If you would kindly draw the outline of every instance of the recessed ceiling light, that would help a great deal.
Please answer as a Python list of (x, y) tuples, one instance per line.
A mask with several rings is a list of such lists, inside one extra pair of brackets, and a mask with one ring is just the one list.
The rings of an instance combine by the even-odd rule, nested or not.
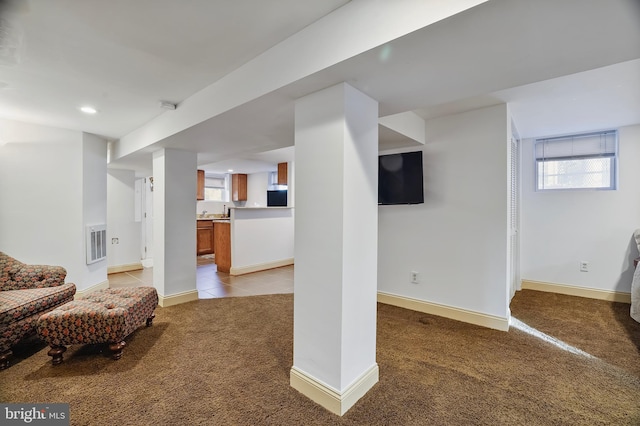
[(228, 172), (233, 172), (233, 169), (228, 169)]
[(83, 106), (79, 109), (84, 113), (89, 114), (93, 114), (97, 113), (97, 110), (94, 108), (90, 106)]

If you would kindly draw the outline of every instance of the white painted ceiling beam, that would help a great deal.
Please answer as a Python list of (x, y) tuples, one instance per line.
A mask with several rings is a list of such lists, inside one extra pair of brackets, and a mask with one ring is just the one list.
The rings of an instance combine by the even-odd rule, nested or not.
[(179, 104), (177, 109), (161, 115), (123, 137), (113, 145), (113, 158), (117, 159), (145, 148), (186, 129), (308, 76), (376, 47), (482, 3), (487, 0), (398, 0), (391, 2), (384, 0), (354, 0), (310, 25)]
[(379, 118), (379, 124), (387, 128), (405, 136), (420, 144), (424, 145), (426, 140), (425, 133), (425, 120), (413, 112), (409, 111)]

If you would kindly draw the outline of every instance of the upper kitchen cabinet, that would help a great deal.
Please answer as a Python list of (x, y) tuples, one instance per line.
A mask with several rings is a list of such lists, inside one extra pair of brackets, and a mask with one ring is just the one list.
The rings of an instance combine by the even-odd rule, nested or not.
[(232, 174), (232, 201), (247, 201), (247, 174)]
[(203, 170), (197, 170), (197, 200), (204, 200), (205, 184), (205, 171)]
[(285, 162), (281, 163), (278, 163), (277, 170), (277, 184), (280, 185), (288, 185), (288, 164)]

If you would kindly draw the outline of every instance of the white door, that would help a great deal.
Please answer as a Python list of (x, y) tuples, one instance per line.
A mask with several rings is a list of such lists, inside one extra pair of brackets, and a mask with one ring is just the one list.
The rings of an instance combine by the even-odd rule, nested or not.
[(510, 184), (510, 297), (513, 298), (515, 292), (521, 288), (520, 275), (519, 246), (519, 229), (520, 213), (519, 209), (520, 201), (520, 159), (519, 150), (520, 144), (516, 133), (511, 137), (511, 144), (510, 173), (511, 177)]
[(153, 257), (153, 177), (144, 178), (144, 189), (142, 192), (142, 203), (143, 208), (142, 221), (141, 255), (142, 260), (148, 260), (142, 264), (147, 267), (152, 265), (149, 263)]

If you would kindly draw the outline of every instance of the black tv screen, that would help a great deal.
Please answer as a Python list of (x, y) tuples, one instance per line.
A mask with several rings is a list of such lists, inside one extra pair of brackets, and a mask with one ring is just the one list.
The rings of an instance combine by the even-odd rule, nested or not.
[(383, 155), (379, 156), (378, 183), (378, 205), (384, 205), (407, 204), (415, 204), (424, 203), (423, 174), (423, 164), (422, 151)]
[(285, 207), (287, 206), (287, 190), (267, 190), (267, 206), (270, 207), (280, 206)]

